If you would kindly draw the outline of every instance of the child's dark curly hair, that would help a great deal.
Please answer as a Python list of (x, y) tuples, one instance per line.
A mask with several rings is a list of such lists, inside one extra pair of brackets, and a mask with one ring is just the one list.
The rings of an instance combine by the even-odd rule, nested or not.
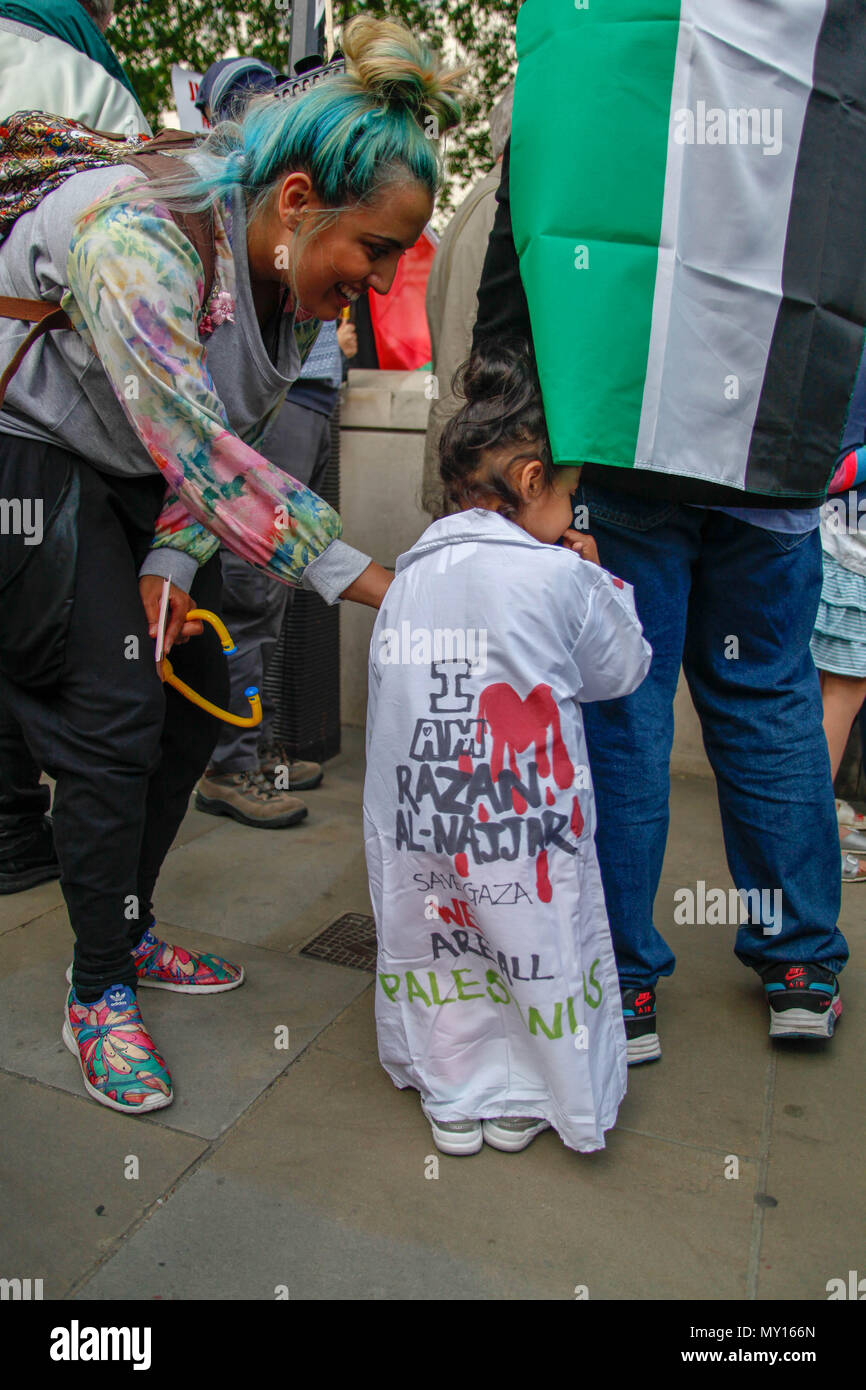
[(528, 343), (520, 338), (503, 342), (483, 341), (454, 377), (453, 392), (466, 402), (444, 427), (440, 442), (440, 473), (448, 499), (459, 509), (485, 505), (486, 500), (498, 500), (500, 514), (513, 521), (522, 507), (522, 499), (509, 481), (507, 459), (493, 469), (485, 480), (477, 477), (483, 453), (493, 450), (514, 450), (527, 459), (536, 458), (543, 464), (545, 481), (551, 485), (556, 477), (534, 359)]

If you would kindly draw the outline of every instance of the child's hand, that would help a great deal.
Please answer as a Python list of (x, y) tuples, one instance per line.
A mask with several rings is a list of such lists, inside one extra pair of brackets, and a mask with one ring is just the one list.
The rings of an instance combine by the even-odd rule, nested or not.
[(600, 561), (596, 543), (593, 537), (586, 532), (582, 532), (569, 528), (563, 534), (560, 543), (573, 551), (589, 562), (600, 565)]

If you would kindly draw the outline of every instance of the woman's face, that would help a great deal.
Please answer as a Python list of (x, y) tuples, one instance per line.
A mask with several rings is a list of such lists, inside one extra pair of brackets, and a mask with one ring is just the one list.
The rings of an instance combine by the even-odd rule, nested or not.
[[(336, 222), (304, 239), (296, 270), (300, 306), (324, 322), (338, 318), (341, 309), (368, 290), (384, 295), (390, 290), (401, 256), (416, 243), (433, 212), (433, 201), (426, 188), (414, 181), (389, 185), (373, 205), (360, 206), (339, 215)], [(278, 202), (279, 215), (284, 227), (303, 226), (304, 221), (326, 208), (314, 194), (306, 174), (293, 174), (284, 182)], [(305, 181), (306, 187), (288, 188), (296, 179)]]

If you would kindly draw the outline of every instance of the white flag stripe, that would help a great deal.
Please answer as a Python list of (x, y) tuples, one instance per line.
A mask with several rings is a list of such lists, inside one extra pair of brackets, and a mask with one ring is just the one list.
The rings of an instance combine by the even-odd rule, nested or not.
[(647, 375), (634, 465), (743, 488), (752, 433), (781, 297), (784, 250), (798, 150), (812, 81), (812, 66), (825, 8), (822, 0), (773, 0), (753, 15), (748, 6), (720, 6), (716, 0), (683, 0), (671, 104), (671, 126)]

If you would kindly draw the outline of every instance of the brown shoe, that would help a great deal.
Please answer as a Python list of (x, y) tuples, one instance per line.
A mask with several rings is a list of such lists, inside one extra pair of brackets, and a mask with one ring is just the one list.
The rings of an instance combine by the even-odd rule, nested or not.
[(301, 800), (275, 788), (265, 780), (259, 772), (247, 771), (233, 774), (215, 774), (208, 772), (200, 780), (196, 789), (195, 808), (208, 814), (228, 816), (248, 826), (259, 828), (284, 828), (297, 823), (307, 816), (307, 808)]
[(278, 744), (271, 744), (260, 751), (260, 772), (269, 785), (279, 791), (291, 791), (308, 790), (318, 786), (323, 778), (323, 768), (318, 762), (291, 759), (286, 749)]

